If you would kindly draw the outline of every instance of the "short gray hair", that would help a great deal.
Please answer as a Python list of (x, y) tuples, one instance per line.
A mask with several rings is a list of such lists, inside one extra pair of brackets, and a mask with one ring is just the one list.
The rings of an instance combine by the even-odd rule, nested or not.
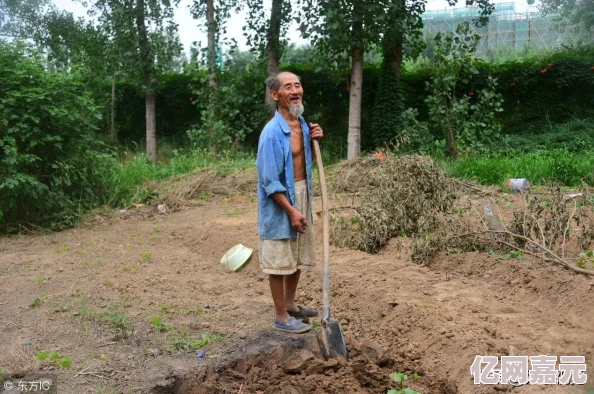
[(298, 79), (300, 83), (302, 81), (301, 80), (300, 76), (296, 74), (289, 71), (282, 71), (268, 77), (265, 82), (266, 83), (266, 87), (271, 91), (275, 91), (276, 93), (280, 87), (280, 82), (278, 79), (278, 75), (282, 74), (283, 73), (289, 73), (295, 75)]

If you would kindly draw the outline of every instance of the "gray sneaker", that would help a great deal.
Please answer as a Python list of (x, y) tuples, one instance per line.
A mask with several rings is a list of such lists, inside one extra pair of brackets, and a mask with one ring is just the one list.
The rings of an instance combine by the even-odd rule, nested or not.
[(274, 328), (280, 331), (291, 333), (303, 333), (308, 331), (312, 329), (310, 325), (303, 323), (291, 316), (287, 321), (288, 322), (283, 322), (276, 320), (274, 324)]

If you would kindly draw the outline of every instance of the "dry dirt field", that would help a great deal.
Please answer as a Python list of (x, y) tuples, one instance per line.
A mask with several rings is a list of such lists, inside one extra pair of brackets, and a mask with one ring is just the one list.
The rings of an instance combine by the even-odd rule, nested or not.
[[(389, 388), (397, 388), (390, 375), (399, 371), (409, 376), (406, 386), (423, 394), (520, 393), (594, 393), (594, 302), (594, 279), (533, 258), (503, 259), (488, 253), (441, 254), (430, 266), (411, 262), (412, 240), (404, 238), (392, 239), (379, 254), (372, 255), (353, 250), (331, 247), (332, 316), (340, 320), (348, 343), (349, 360), (322, 360), (314, 334), (284, 335), (272, 331), (273, 310), (266, 279), (258, 264), (257, 211), (253, 193), (242, 192), (205, 197), (192, 207), (161, 215), (153, 206), (93, 216), (78, 228), (48, 235), (26, 233), (0, 239), (0, 368), (5, 377), (17, 377), (36, 370), (58, 374), (59, 393), (245, 393), (386, 393)], [(469, 369), (476, 355), (508, 355), (511, 349), (518, 355), (585, 355), (589, 378), (586, 386), (474, 386)], [(238, 242), (254, 249), (253, 257), (241, 271), (228, 274), (218, 262), (223, 254)], [(304, 273), (298, 295), (301, 304), (321, 307), (321, 273)], [(56, 360), (36, 360), (43, 351), (57, 351)], [(321, 220), (317, 219), (316, 229), (321, 257)], [(473, 203), (480, 210), (485, 201), (477, 197)], [(70, 356), (71, 367), (57, 365)], [(320, 210), (320, 198), (315, 196), (316, 209)]]

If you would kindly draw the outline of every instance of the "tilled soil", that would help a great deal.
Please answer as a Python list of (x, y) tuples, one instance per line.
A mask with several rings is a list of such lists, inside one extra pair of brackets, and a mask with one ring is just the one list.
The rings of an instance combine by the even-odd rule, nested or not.
[[(56, 373), (61, 393), (383, 393), (397, 387), (389, 375), (399, 371), (409, 376), (406, 386), (422, 393), (465, 393), (520, 392), (581, 393), (594, 386), (594, 377), (584, 386), (475, 386), (469, 369), (476, 355), (585, 355), (589, 372), (594, 366), (592, 352), (594, 333), (593, 279), (526, 256), (526, 260), (504, 259), (485, 253), (444, 254), (428, 267), (410, 261), (412, 245), (409, 239), (394, 239), (377, 255), (331, 247), (332, 316), (341, 322), (348, 344), (349, 360), (322, 360), (314, 334), (284, 335), (271, 330), (274, 316), (266, 278), (258, 264), (257, 210), (253, 196), (238, 195), (229, 197), (215, 197), (192, 208), (164, 215), (149, 207), (93, 218), (82, 227), (49, 235), (23, 235), (0, 239), (0, 366), (10, 378), (37, 371)], [(250, 262), (239, 272), (228, 274), (218, 262), (223, 254), (238, 242), (255, 249)], [(321, 307), (321, 273), (304, 273), (297, 298), (303, 305)], [(35, 359), (40, 352), (50, 350), (73, 360), (70, 368)], [(321, 242), (320, 219), (315, 225)], [(212, 339), (202, 348), (201, 338)]]

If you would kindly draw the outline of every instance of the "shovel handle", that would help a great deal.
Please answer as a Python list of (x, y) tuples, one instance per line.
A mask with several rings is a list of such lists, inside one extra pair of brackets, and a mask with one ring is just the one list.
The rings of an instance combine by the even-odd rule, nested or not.
[(318, 140), (314, 139), (313, 142), (313, 147), (318, 171), (320, 186), (322, 201), (323, 235), (323, 308), (322, 321), (329, 321), (330, 315), (330, 283), (329, 260), (329, 218), (328, 199), (325, 178), (321, 153)]

